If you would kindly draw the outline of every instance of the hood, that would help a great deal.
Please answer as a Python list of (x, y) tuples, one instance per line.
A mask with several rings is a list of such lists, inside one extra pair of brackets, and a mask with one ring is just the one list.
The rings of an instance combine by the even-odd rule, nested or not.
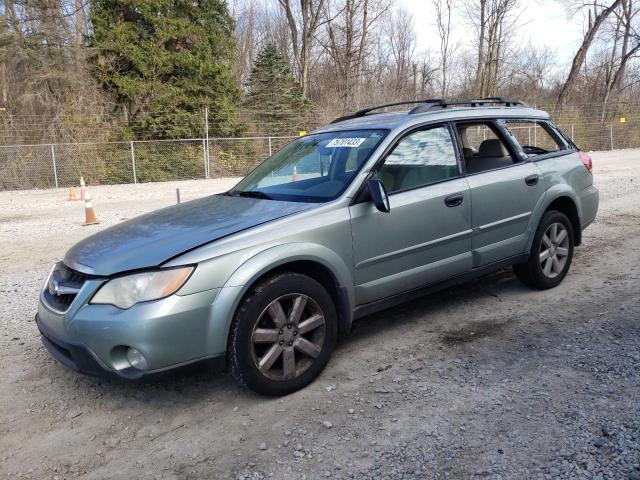
[(106, 276), (121, 272), (138, 269), (155, 267), (180, 254), (197, 247), (243, 230), (314, 207), (318, 204), (277, 201), (243, 197), (234, 197), (223, 195), (215, 195), (162, 209), (126, 221), (106, 229), (83, 240), (71, 248), (65, 256), (64, 263), (71, 268), (88, 274)]

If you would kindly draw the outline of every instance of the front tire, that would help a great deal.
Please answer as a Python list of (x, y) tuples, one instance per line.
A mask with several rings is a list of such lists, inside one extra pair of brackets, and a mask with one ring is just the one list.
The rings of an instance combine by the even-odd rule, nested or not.
[(260, 394), (271, 396), (284, 395), (298, 390), (309, 384), (322, 372), (329, 360), (336, 343), (337, 335), (337, 314), (332, 298), (321, 284), (307, 276), (295, 273), (282, 273), (273, 276), (255, 286), (243, 299), (232, 322), (229, 341), (228, 357), (231, 373), (240, 384)]
[(574, 233), (572, 224), (566, 215), (561, 212), (553, 210), (545, 213), (540, 222), (533, 241), (528, 261), (522, 264), (518, 264), (513, 266), (516, 275), (520, 281), (531, 287), (539, 289), (547, 289), (555, 287), (564, 279), (571, 265), (574, 248)]

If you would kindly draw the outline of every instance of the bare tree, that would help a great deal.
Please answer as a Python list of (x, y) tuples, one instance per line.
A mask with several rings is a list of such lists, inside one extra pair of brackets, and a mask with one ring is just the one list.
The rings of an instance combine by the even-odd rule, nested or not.
[(507, 93), (511, 97), (522, 99), (533, 104), (543, 104), (548, 97), (549, 88), (547, 84), (552, 77), (552, 73), (556, 64), (556, 58), (554, 52), (551, 48), (530, 43), (518, 49), (517, 53), (508, 56), (512, 59), (505, 68), (505, 79), (501, 85), (501, 91)]
[(418, 62), (413, 64), (417, 67), (418, 78), (416, 80), (418, 83), (416, 90), (415, 98), (429, 98), (435, 96), (435, 88), (434, 86), (437, 72), (437, 68), (433, 67), (434, 62), (431, 59), (427, 53), (420, 58)]
[(74, 19), (75, 35), (74, 33), (75, 41), (75, 57), (77, 63), (81, 63), (84, 59), (84, 54), (83, 50), (84, 44), (84, 40), (86, 33), (86, 20), (85, 5), (82, 0), (74, 0)]
[(615, 11), (616, 19), (613, 35), (613, 44), (611, 48), (609, 61), (606, 67), (606, 76), (605, 87), (601, 117), (602, 122), (605, 118), (608, 104), (612, 95), (620, 93), (624, 88), (624, 79), (628, 63), (633, 58), (640, 53), (640, 34), (638, 30), (639, 25), (634, 25), (633, 22), (640, 14), (640, 9), (637, 4), (634, 9), (633, 0), (622, 0), (619, 9)]
[(323, 46), (335, 67), (340, 87), (340, 92), (344, 108), (357, 107), (359, 103), (359, 89), (367, 51), (370, 50), (370, 39), (369, 34), (372, 27), (387, 11), (392, 3), (388, 0), (345, 0), (336, 4), (337, 14), (333, 12), (334, 5), (328, 3), (325, 16), (326, 22), (326, 39)]
[(604, 7), (600, 7), (594, 1), (594, 5), (584, 3), (581, 7), (593, 8), (594, 21), (591, 21), (591, 15), (589, 15), (589, 24), (580, 46), (573, 59), (570, 71), (561, 89), (556, 102), (556, 108), (563, 106), (566, 102), (567, 98), (574, 86), (579, 73), (584, 63), (589, 48), (602, 24), (607, 18), (620, 4), (622, 0), (616, 0)]
[(449, 68), (451, 62), (450, 58), (451, 52), (450, 48), (451, 20), (453, 5), (453, 0), (431, 0), (435, 10), (436, 24), (440, 41), (440, 76), (441, 88), (440, 93), (443, 98), (447, 98), (449, 84), (448, 80)]
[(254, 58), (254, 54), (258, 51), (257, 26), (258, 9), (256, 4), (252, 2), (244, 5), (233, 5), (232, 13), (236, 21), (234, 35), (236, 42), (237, 55), (236, 70), (236, 77), (241, 84), (245, 83), (249, 75)]
[(237, 19), (234, 33), (237, 51), (236, 76), (241, 85), (245, 85), (251, 71), (256, 55), (265, 45), (270, 44), (274, 45), (278, 51), (290, 64), (294, 63), (292, 59), (293, 54), (291, 46), (291, 38), (288, 23), (281, 9), (272, 7), (268, 4), (246, 0), (242, 0), (233, 5), (232, 15)]
[(309, 84), (309, 72), (311, 53), (314, 41), (320, 22), (322, 13), (324, 9), (325, 0), (299, 0), (299, 8), (294, 7), (291, 0), (278, 0), (279, 4), (285, 13), (290, 31), (293, 53), (302, 90), (303, 96), (307, 97)]
[(385, 39), (388, 45), (392, 62), (391, 68), (393, 73), (393, 87), (395, 91), (400, 92), (405, 91), (411, 75), (415, 58), (416, 44), (417, 39), (412, 16), (408, 11), (402, 8), (398, 8), (390, 14), (388, 19), (384, 25)]
[(62, 140), (85, 139), (84, 133), (92, 129), (91, 122), (85, 120), (72, 127), (73, 119), (91, 113), (94, 117), (99, 112), (104, 112), (105, 97), (93, 80), (86, 63), (86, 49), (84, 38), (87, 28), (84, 10), (88, 5), (79, 0), (4, 0), (0, 5), (0, 77), (1, 107), (7, 110), (6, 116), (14, 119), (9, 127), (5, 126), (1, 137), (12, 142), (35, 142), (54, 139)]
[(514, 15), (516, 8), (519, 4), (519, 0), (466, 0), (465, 4), (467, 16), (477, 30), (478, 51), (474, 87), (475, 94), (481, 97), (495, 94), (499, 87), (505, 54), (511, 38), (518, 26), (517, 19)]

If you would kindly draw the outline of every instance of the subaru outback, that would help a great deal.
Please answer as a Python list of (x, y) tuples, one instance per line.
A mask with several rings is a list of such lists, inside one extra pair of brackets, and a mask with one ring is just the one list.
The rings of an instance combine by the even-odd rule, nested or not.
[[(133, 379), (201, 361), (227, 367), (238, 383), (265, 395), (281, 395), (300, 389), (314, 380), (326, 366), (339, 337), (350, 331), (353, 320), (458, 282), (512, 265), (518, 279), (537, 290), (555, 287), (565, 278), (584, 230), (596, 217), (599, 197), (591, 175), (591, 161), (546, 114), (521, 102), (496, 98), (466, 101), (425, 100), (374, 107), (343, 117), (314, 132), (294, 140), (258, 166), (229, 191), (152, 212), (108, 228), (75, 244), (52, 270), (42, 290), (36, 320), (45, 348), (66, 366), (83, 373)], [(414, 105), (409, 111), (380, 112), (389, 106)]]

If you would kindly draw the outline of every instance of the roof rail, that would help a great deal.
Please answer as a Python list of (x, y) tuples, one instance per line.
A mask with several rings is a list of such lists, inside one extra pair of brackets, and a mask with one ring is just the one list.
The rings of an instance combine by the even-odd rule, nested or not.
[(381, 105), (360, 110), (354, 113), (339, 117), (330, 122), (332, 124), (351, 119), (356, 118), (362, 117), (373, 111), (389, 107), (395, 106), (415, 104), (424, 104), (420, 106), (432, 105), (431, 106), (440, 104), (444, 100), (440, 99), (424, 99), (422, 100), (405, 101), (386, 104)]
[(462, 100), (456, 100), (450, 101), (442, 100), (439, 104), (433, 105), (420, 105), (411, 110), (408, 114), (413, 114), (422, 113), (437, 108), (446, 108), (450, 106), (457, 106), (468, 105), (472, 107), (481, 107), (489, 105), (502, 105), (508, 107), (523, 107), (527, 108), (530, 106), (524, 102), (517, 100), (506, 99), (502, 97), (487, 97), (482, 99)]
[(443, 99), (428, 99), (398, 102), (381, 105), (360, 110), (354, 113), (339, 117), (330, 122), (332, 124), (351, 119), (362, 117), (376, 110), (394, 106), (417, 104), (419, 105), (410, 110), (408, 114), (414, 114), (421, 113), (437, 109), (443, 109), (452, 106), (457, 106), (468, 105), (472, 107), (480, 107), (490, 105), (502, 105), (508, 107), (523, 107), (527, 108), (530, 106), (524, 102), (517, 100), (506, 99), (502, 97), (487, 97), (482, 99), (460, 100), (454, 100), (450, 101)]

